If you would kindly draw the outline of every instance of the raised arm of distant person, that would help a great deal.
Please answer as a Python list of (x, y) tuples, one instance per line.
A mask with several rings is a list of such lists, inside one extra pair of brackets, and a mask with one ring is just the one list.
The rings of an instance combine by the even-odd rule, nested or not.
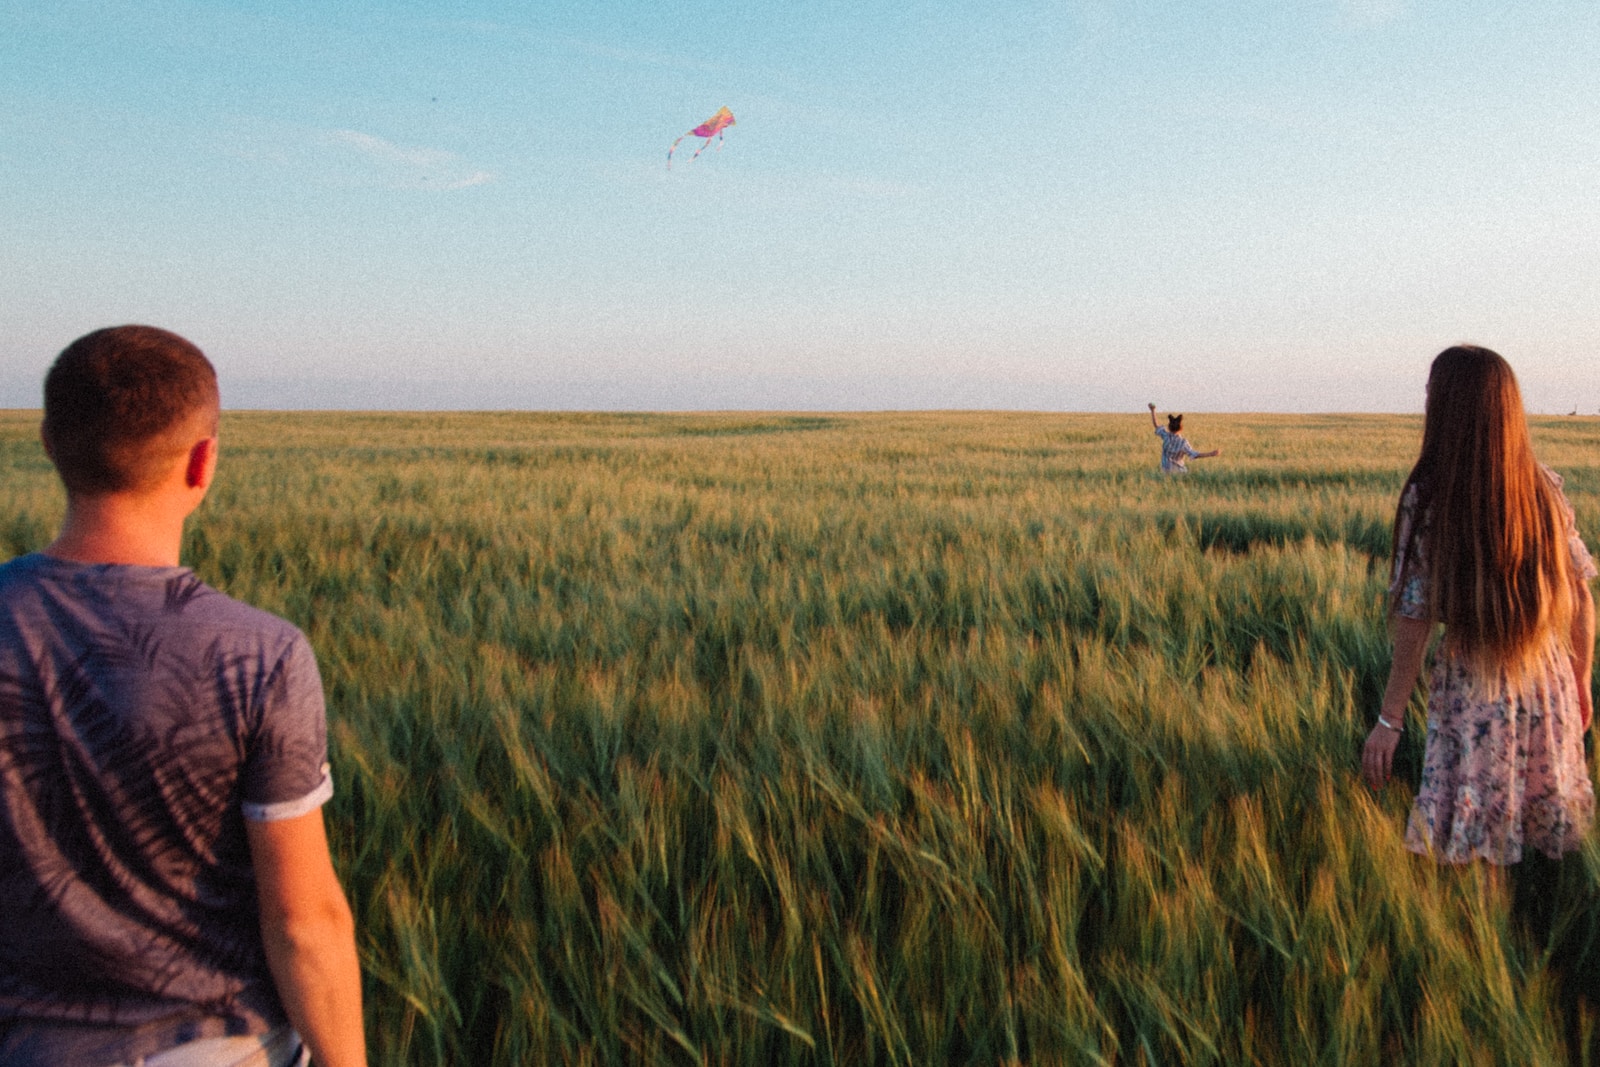
[(1152, 401), (1148, 405), (1150, 419), (1152, 423), (1153, 428), (1159, 430), (1160, 427), (1155, 414), (1156, 406)]
[(262, 935), (271, 972), (290, 1021), (310, 1051), (316, 1067), (366, 1067), (359, 965), (352, 913), (331, 861), (321, 808), (300, 816), (276, 821), (245, 821), (258, 888)]

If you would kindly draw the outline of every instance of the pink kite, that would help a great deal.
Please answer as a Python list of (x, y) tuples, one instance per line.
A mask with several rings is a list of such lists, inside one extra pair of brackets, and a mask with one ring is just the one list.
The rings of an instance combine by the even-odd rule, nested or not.
[(690, 136), (701, 137), (705, 139), (691, 158), (691, 162), (698, 157), (714, 136), (717, 140), (719, 152), (722, 143), (725, 129), (735, 124), (735, 119), (728, 107), (722, 107), (714, 116), (674, 141), (668, 152), (667, 165), (669, 171), (673, 152), (681, 141)]

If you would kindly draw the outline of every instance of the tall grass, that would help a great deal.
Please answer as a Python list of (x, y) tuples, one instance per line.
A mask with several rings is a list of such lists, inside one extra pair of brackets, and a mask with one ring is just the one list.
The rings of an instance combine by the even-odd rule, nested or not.
[[(312, 637), (329, 691), (337, 794), (328, 811), (338, 862), (357, 908), (375, 1063), (762, 1064), (1552, 1063), (1587, 1059), (1600, 909), (1600, 845), (1506, 881), (1436, 867), (1403, 852), (1400, 833), (1421, 755), (1418, 729), (1402, 741), (1399, 784), (1377, 797), (1358, 785), (1355, 763), (1388, 668), (1381, 605), (1394, 497), (1421, 433), (1416, 418), (1197, 418), (1196, 438), (1227, 449), (1184, 482), (1153, 475), (1158, 449), (1142, 417), (967, 414), (626, 416), (481, 414), (312, 416), (236, 413), (224, 418), (224, 467), (187, 540), (186, 560), (224, 591), (290, 617)], [(25, 412), (0, 416), (0, 553), (37, 549), (53, 532), (61, 503)], [(1600, 422), (1539, 421), (1540, 455), (1562, 472), (1591, 545), (1600, 530)]]

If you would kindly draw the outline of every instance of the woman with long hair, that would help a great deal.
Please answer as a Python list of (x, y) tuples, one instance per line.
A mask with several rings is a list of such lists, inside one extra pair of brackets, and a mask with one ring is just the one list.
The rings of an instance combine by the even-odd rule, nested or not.
[(1554, 858), (1577, 849), (1593, 818), (1594, 797), (1581, 738), (1590, 723), (1595, 610), (1588, 583), (1597, 570), (1577, 531), (1558, 476), (1535, 460), (1517, 381), (1508, 363), (1489, 349), (1458, 345), (1436, 356), (1429, 374), (1422, 451), (1401, 492), (1394, 523), (1393, 569), (1389, 597), (1394, 657), (1380, 713), (1363, 751), (1363, 776), (1375, 790), (1388, 780), (1410, 697), (1436, 623), (1444, 626), (1430, 677), (1423, 773), (1404, 839), (1408, 848), (1457, 865), (1479, 857), (1499, 866), (1518, 863), (1526, 846)]

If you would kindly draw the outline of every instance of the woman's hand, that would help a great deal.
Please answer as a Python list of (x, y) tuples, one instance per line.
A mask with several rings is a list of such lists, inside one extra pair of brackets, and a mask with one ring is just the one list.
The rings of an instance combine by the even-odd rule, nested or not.
[(1374, 726), (1366, 741), (1362, 759), (1362, 771), (1364, 780), (1375, 792), (1387, 784), (1392, 772), (1393, 756), (1398, 744), (1401, 733), (1379, 724)]
[[(1404, 726), (1407, 704), (1421, 672), (1432, 627), (1428, 622), (1396, 615), (1391, 619), (1394, 653), (1379, 716), (1399, 726)], [(1389, 729), (1380, 723), (1374, 726), (1365, 744), (1362, 760), (1362, 775), (1367, 784), (1376, 791), (1385, 785), (1391, 776), (1393, 756), (1401, 731)]]

